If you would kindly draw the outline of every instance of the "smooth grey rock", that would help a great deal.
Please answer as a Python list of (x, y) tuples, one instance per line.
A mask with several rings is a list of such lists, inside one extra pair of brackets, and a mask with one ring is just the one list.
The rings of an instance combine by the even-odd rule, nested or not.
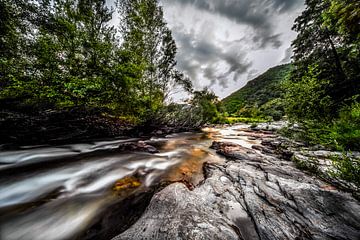
[(218, 200), (215, 194), (215, 190), (208, 186), (203, 185), (203, 187), (195, 192), (191, 192), (182, 183), (177, 183), (169, 186), (154, 196), (149, 206), (139, 221), (122, 234), (112, 240), (133, 239), (220, 239), (239, 239), (232, 222), (221, 214), (219, 207), (216, 203)]
[(277, 240), (312, 239), (322, 240), (341, 239), (360, 240), (360, 203), (349, 193), (340, 190), (332, 185), (302, 171), (296, 168), (295, 163), (284, 159), (281, 154), (276, 158), (276, 152), (272, 155), (262, 153), (263, 147), (278, 145), (270, 143), (255, 149), (248, 149), (233, 143), (219, 142), (214, 142), (212, 146), (218, 153), (227, 157), (226, 162), (213, 165), (205, 165), (205, 180), (191, 192), (181, 183), (171, 184), (155, 195), (142, 217), (131, 227), (112, 240), (133, 239), (253, 239)]

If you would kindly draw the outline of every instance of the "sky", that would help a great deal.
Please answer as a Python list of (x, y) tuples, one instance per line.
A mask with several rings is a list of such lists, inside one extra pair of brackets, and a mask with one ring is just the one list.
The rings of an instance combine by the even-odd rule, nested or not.
[[(292, 40), (296, 37), (296, 33), (291, 30), (294, 21), (304, 8), (304, 0), (160, 0), (164, 10), (164, 16), (172, 32), (178, 47), (177, 62), (177, 68), (182, 71), (192, 79), (195, 89), (207, 87), (222, 99), (242, 87), (249, 81), (272, 67), (281, 64), (290, 62), (290, 58), (292, 54), (291, 45)], [(174, 98), (180, 98), (183, 96), (179, 95)]]

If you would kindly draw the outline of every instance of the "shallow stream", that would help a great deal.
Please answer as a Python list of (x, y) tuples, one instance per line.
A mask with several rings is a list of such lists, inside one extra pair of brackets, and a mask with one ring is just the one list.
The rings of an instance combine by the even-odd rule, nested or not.
[[(250, 147), (257, 142), (245, 136), (238, 136), (240, 126), (221, 129), (206, 129), (201, 133), (187, 133), (173, 134), (162, 138), (156, 137), (148, 139), (125, 139), (59, 146), (27, 146), (15, 151), (0, 151), (0, 240), (23, 240), (102, 239), (122, 232), (137, 219), (156, 190), (162, 186), (174, 182), (183, 182), (190, 188), (200, 183), (203, 179), (202, 169), (205, 162), (212, 163), (223, 160), (209, 148), (213, 140), (222, 140), (233, 141), (246, 147)], [(126, 142), (134, 142), (141, 140), (158, 148), (161, 153), (154, 154), (135, 152), (121, 152), (117, 150), (119, 144)]]

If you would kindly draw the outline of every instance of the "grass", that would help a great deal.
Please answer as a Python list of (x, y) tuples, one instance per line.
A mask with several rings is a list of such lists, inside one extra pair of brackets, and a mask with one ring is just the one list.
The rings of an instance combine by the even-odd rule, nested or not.
[(225, 123), (229, 124), (242, 123), (260, 123), (269, 122), (269, 119), (262, 118), (258, 117), (251, 117), (253, 118), (247, 117), (227, 117), (225, 121)]

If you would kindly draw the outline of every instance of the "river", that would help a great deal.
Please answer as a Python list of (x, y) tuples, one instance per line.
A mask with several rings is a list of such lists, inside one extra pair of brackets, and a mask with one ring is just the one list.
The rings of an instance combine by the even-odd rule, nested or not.
[[(195, 186), (203, 180), (202, 168), (204, 163), (218, 162), (223, 160), (209, 148), (213, 140), (230, 140), (247, 147), (258, 143), (247, 138), (237, 136), (235, 127), (221, 129), (205, 129), (200, 133), (182, 133), (169, 135), (163, 138), (155, 137), (149, 139), (114, 139), (107, 141), (102, 141), (59, 146), (26, 146), (14, 151), (0, 151), (0, 240), (22, 240), (95, 239), (110, 238), (129, 227), (141, 214), (152, 195), (156, 189), (172, 182), (183, 182), (189, 187)], [(155, 154), (136, 152), (121, 152), (117, 150), (119, 144), (126, 142), (134, 142), (143, 140), (147, 143), (157, 147), (160, 152)]]

